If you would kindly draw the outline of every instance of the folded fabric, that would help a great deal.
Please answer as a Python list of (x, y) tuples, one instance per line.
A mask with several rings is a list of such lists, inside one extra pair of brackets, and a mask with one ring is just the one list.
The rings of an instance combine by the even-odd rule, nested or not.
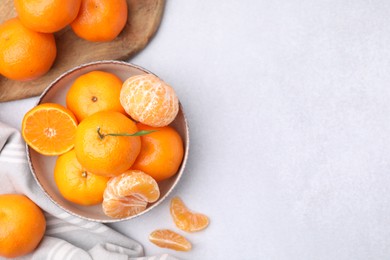
[(144, 257), (143, 247), (137, 242), (130, 238), (119, 233), (103, 224), (88, 221), (71, 215), (53, 204), (44, 194), (38, 186), (33, 177), (30, 171), (27, 160), (24, 141), (18, 131), (0, 122), (0, 194), (13, 193), (24, 194), (36, 203), (45, 213), (47, 225), (45, 236), (35, 251), (28, 255), (18, 258), (19, 259), (76, 259), (80, 260), (89, 259), (120, 260), (137, 259), (172, 260), (177, 258), (164, 254), (159, 256)]

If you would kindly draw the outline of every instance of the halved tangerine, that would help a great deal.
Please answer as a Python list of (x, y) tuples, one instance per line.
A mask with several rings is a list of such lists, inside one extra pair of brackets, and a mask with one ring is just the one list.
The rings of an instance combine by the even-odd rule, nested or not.
[(74, 146), (74, 140), (77, 126), (77, 122), (76, 118), (70, 110), (58, 104), (52, 103), (45, 103), (35, 107), (26, 113), (23, 119), (22, 126), (22, 135), (27, 144), (36, 151), (44, 155), (59, 155), (71, 150)]
[(123, 218), (138, 214), (139, 213), (146, 209), (148, 203), (151, 203), (157, 201), (160, 195), (159, 187), (156, 181), (150, 176), (141, 171), (135, 170), (128, 170), (120, 175), (110, 179), (104, 192), (102, 205), (104, 213), (108, 216), (115, 218)]
[(181, 199), (178, 197), (174, 197), (171, 201), (170, 208), (170, 212), (174, 222), (177, 227), (182, 230), (189, 232), (194, 232), (202, 230), (206, 228), (209, 224), (209, 220), (207, 216), (203, 214), (199, 213), (195, 213), (188, 209)]
[(152, 232), (149, 236), (149, 240), (156, 245), (163, 248), (167, 248), (172, 249), (178, 251), (187, 251), (191, 250), (192, 246), (191, 244), (186, 238), (175, 232), (167, 229), (159, 229), (161, 230), (156, 230)]

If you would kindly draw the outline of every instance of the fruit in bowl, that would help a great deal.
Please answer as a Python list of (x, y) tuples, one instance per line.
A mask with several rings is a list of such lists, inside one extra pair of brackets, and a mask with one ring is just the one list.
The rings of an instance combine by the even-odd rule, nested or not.
[[(80, 217), (102, 222), (111, 222), (131, 218), (142, 214), (160, 203), (171, 191), (179, 180), (183, 172), (188, 154), (188, 125), (181, 106), (173, 88), (151, 73), (137, 66), (125, 62), (111, 61), (101, 61), (76, 67), (53, 82), (41, 96), (38, 105), (26, 114), (22, 128), (23, 137), (29, 146), (28, 153), (33, 174), (39, 184), (52, 201), (67, 211)], [(147, 99), (151, 96), (142, 92), (142, 84), (139, 90), (124, 89), (125, 84), (119, 88), (110, 84), (94, 87), (102, 82), (101, 77), (108, 74), (113, 75), (125, 83), (134, 78), (150, 78), (159, 84), (149, 86), (148, 91), (162, 85), (169, 87), (170, 95), (159, 92), (151, 99)], [(132, 110), (120, 103), (121, 96), (126, 99), (126, 95), (134, 95), (133, 91), (137, 92), (137, 99), (130, 101), (138, 104), (137, 109), (141, 106), (145, 107), (143, 116), (166, 122), (158, 127), (147, 125), (148, 121), (140, 123), (132, 115)], [(155, 113), (158, 108), (151, 108), (158, 98), (170, 113)], [(66, 116), (67, 120), (61, 119), (55, 114), (46, 112), (54, 110)], [(79, 104), (79, 99), (92, 108), (90, 113)], [(100, 76), (82, 82), (82, 78), (95, 73)], [(57, 149), (57, 144), (63, 143), (64, 140), (68, 140), (65, 148)], [(115, 100), (121, 106), (107, 106)], [(71, 93), (75, 85), (78, 85), (76, 93)], [(169, 102), (164, 102), (164, 98), (170, 98)], [(153, 150), (153, 143), (158, 149)], [(129, 185), (133, 180), (134, 186)], [(155, 172), (159, 168), (164, 170)], [(116, 180), (122, 178), (121, 182)]]

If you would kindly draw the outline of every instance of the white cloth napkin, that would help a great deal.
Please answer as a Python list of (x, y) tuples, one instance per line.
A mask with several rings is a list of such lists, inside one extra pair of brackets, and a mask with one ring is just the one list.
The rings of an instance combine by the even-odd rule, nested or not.
[(17, 130), (6, 125), (0, 122), (0, 194), (13, 193), (24, 194), (36, 203), (45, 213), (47, 225), (45, 236), (35, 251), (17, 259), (45, 259), (68, 260), (72, 259), (83, 260), (115, 259), (122, 260), (134, 259), (143, 260), (174, 260), (175, 258), (166, 254), (158, 256), (148, 257), (144, 257), (143, 247), (137, 242), (117, 232), (103, 224), (92, 222), (72, 216), (55, 205), (47, 198), (38, 186), (31, 173), (28, 165), (25, 148), (25, 144), (20, 134)]

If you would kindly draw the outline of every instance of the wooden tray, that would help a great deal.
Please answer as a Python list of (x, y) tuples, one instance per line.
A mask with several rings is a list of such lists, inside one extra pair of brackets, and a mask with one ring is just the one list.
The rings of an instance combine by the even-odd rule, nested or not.
[[(80, 38), (75, 35), (69, 26), (55, 34), (57, 46), (57, 58), (51, 70), (45, 75), (33, 81), (24, 82), (9, 80), (0, 75), (0, 102), (25, 98), (40, 95), (49, 84), (51, 82), (66, 71), (78, 65), (88, 62), (99, 60), (126, 60), (136, 53), (144, 48), (157, 30), (161, 20), (164, 7), (164, 0), (127, 0), (128, 4), (129, 14), (127, 23), (124, 29), (118, 37), (114, 41), (102, 43), (89, 42)], [(13, 0), (1, 0), (0, 11), (0, 24), (16, 15)]]

